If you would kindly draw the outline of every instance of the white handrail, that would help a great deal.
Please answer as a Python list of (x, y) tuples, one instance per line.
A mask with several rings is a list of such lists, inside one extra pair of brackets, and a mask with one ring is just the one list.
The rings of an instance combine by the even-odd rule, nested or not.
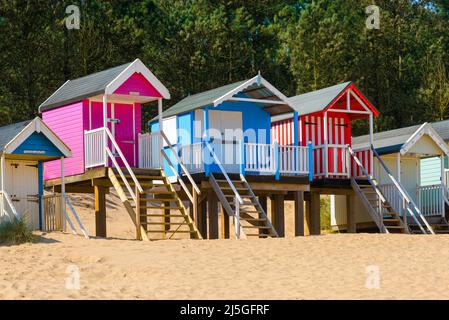
[[(140, 184), (133, 172), (126, 159), (112, 134), (109, 129), (110, 128), (103, 128), (105, 129), (108, 136), (116, 150), (130, 175), (138, 190), (142, 193), (143, 189)], [(118, 165), (114, 157), (113, 157), (111, 152), (109, 152), (109, 155), (113, 160), (118, 168)], [(106, 145), (107, 150), (109, 149)]]
[(243, 201), (241, 197), (230, 179), (228, 175), (217, 156), (216, 155), (213, 149), (210, 145), (209, 142), (206, 141), (205, 143), (206, 147), (210, 152), (215, 162), (224, 176), (231, 189), (235, 195), (236, 198), (240, 204), (243, 204)]
[(381, 166), (384, 170), (389, 178), (393, 183), (398, 190), (401, 195), (406, 202), (407, 206), (407, 211), (409, 211), (412, 217), (421, 229), (423, 233), (426, 233), (421, 224), (415, 215), (413, 211), (415, 211), (424, 223), (428, 229), (432, 233), (430, 234), (435, 234), (432, 228), (428, 223), (422, 213), (408, 194), (402, 186), (396, 179), (385, 164), (373, 146), (371, 146), (372, 151), (374, 155), (378, 160)]
[(167, 144), (169, 148), (169, 149), (175, 157), (177, 161), (184, 173), (187, 177), (195, 190), (198, 193), (196, 194), (201, 194), (201, 192), (199, 188), (192, 177), (180, 158), (176, 151), (173, 148), (171, 144), (163, 131), (160, 131), (161, 135), (163, 139)]

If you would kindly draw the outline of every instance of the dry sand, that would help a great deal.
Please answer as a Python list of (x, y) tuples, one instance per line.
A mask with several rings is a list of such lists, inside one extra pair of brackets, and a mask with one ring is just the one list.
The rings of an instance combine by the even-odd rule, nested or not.
[[(18, 246), (0, 246), (0, 299), (339, 299), (449, 299), (449, 236), (419, 236), (366, 234), (346, 235), (340, 234), (298, 238), (272, 239), (240, 241), (234, 240), (195, 241), (191, 240), (140, 242), (132, 240), (133, 230), (129, 217), (111, 201), (108, 214), (108, 229), (110, 238), (86, 240), (82, 237), (54, 232), (41, 235), (38, 243)], [(77, 201), (79, 211), (90, 233), (92, 233), (94, 218), (89, 202)], [(80, 290), (66, 288), (67, 273), (74, 264), (80, 271)], [(379, 289), (365, 287), (371, 265), (378, 266), (380, 273)]]

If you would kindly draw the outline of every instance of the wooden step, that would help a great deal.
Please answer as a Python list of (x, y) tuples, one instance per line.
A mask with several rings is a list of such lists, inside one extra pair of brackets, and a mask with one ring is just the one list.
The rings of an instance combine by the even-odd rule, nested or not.
[(274, 235), (270, 233), (268, 234), (262, 233), (260, 234), (246, 234), (247, 237), (274, 237)]
[(170, 233), (174, 235), (174, 234), (179, 233), (195, 233), (195, 231), (179, 230), (165, 230), (167, 231), (161, 230), (148, 230), (145, 232), (150, 233), (165, 233), (169, 234)]
[(162, 194), (166, 195), (167, 194), (176, 195), (176, 193), (175, 191), (167, 190), (146, 190), (141, 194)]
[(404, 229), (404, 226), (400, 225), (386, 225), (385, 227), (388, 229)]
[(174, 225), (178, 226), (187, 225), (191, 225), (191, 223), (183, 222), (151, 222), (141, 222), (142, 225)]
[[(158, 180), (165, 181), (166, 179), (166, 177), (162, 176), (139, 175), (135, 175), (136, 179), (140, 181), (141, 180), (147, 181), (150, 180)], [(133, 181), (133, 177), (132, 179), (131, 175), (125, 175), (127, 174), (123, 175), (129, 180)]]
[(271, 229), (271, 227), (267, 226), (253, 226), (255, 225), (247, 226), (245, 225), (244, 227), (242, 224), (242, 228), (247, 229), (263, 229), (268, 230), (266, 229)]
[[(176, 207), (168, 206), (140, 206), (141, 209), (152, 209), (169, 210), (179, 210), (184, 209), (184, 207), (174, 206)], [(137, 207), (133, 206), (131, 207), (135, 208)]]
[(146, 218), (144, 217), (150, 218), (154, 217), (155, 218), (160, 218), (164, 217), (169, 218), (186, 218), (186, 216), (181, 214), (170, 214), (166, 215), (162, 214), (143, 214), (142, 213), (141, 218)]

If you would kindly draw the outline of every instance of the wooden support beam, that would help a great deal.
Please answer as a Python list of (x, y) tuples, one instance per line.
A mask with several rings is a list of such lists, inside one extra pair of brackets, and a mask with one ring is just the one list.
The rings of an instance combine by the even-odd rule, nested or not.
[(353, 196), (348, 195), (347, 197), (346, 195), (346, 199), (347, 219), (347, 233), (356, 233), (356, 223), (355, 218), (354, 203), (355, 197)]
[(272, 219), (272, 223), (280, 238), (285, 236), (285, 224), (284, 203), (284, 195), (276, 194), (271, 197), (272, 204), (271, 205)]
[(222, 238), (225, 239), (229, 239), (230, 237), (230, 220), (229, 222), (230, 217), (228, 215), (225, 211), (222, 205), (220, 205), (221, 215), (221, 220)]
[(104, 187), (100, 186), (95, 186), (94, 188), (95, 204), (95, 216), (96, 236), (99, 237), (105, 237), (107, 236), (106, 227), (106, 198), (105, 196)]
[(320, 194), (317, 192), (313, 192), (312, 194), (311, 192), (310, 219), (310, 234), (313, 235), (319, 235), (321, 234), (321, 230), (320, 209)]
[[(167, 233), (170, 229), (170, 209), (164, 209), (164, 213), (163, 222), (167, 224), (164, 225), (165, 232)], [(164, 202), (164, 206), (166, 207), (170, 207), (171, 205), (171, 203), (169, 202)]]
[(298, 191), (294, 193), (294, 200), (295, 230), (295, 236), (304, 236), (305, 234), (304, 222), (305, 218), (304, 211), (304, 192), (300, 191)]
[(208, 194), (207, 200), (208, 204), (209, 222), (209, 239), (218, 239), (219, 237), (219, 230), (218, 221), (219, 223), (218, 214), (218, 198), (215, 192), (213, 191), (209, 191)]

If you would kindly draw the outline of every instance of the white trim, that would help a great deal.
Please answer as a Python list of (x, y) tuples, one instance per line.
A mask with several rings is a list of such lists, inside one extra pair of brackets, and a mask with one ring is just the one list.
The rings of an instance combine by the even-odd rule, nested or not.
[(88, 105), (89, 113), (89, 130), (92, 130), (92, 102), (89, 98), (89, 107)]
[(136, 152), (136, 110), (135, 103), (132, 104), (133, 114), (133, 135), (133, 166), (136, 167), (137, 167), (136, 162), (136, 157), (137, 159)]
[(430, 124), (426, 122), (420, 126), (406, 142), (405, 142), (400, 151), (401, 155), (405, 155), (410, 149), (422, 136), (426, 134), (433, 139), (436, 144), (440, 147), (441, 151), (445, 153), (446, 156), (449, 156), (449, 148), (441, 137), (434, 129)]
[(135, 73), (140, 73), (145, 77), (147, 81), (151, 83), (155, 88), (162, 96), (162, 97), (166, 99), (170, 99), (170, 94), (168, 90), (143, 63), (140, 59), (137, 59), (133, 62), (113, 80), (107, 85), (105, 90), (105, 94), (112, 94), (131, 76)]
[(38, 117), (36, 117), (19, 133), (5, 146), (3, 152), (6, 154), (10, 154), (28, 138), (32, 133), (36, 132), (44, 134), (64, 155), (66, 157), (71, 157), (71, 151), (67, 145)]
[(351, 110), (341, 109), (332, 109), (332, 108), (327, 111), (327, 112), (344, 113), (361, 114), (372, 114), (372, 112), (366, 111)]
[(258, 75), (248, 80), (236, 88), (230, 91), (217, 99), (213, 101), (215, 107), (223, 102), (233, 98), (234, 95), (242, 91), (248, 87), (255, 83), (259, 83), (263, 85), (274, 94), (284, 102), (283, 104), (287, 105), (293, 110), (294, 110), (288, 101), (288, 98), (277, 89), (261, 76)]
[(359, 97), (352, 91), (351, 90), (351, 95), (361, 104), (364, 109), (370, 113), (374, 113), (373, 112)]
[[(111, 124), (111, 132), (114, 138), (115, 139), (116, 139), (115, 128), (116, 122), (114, 121), (109, 121)], [(111, 115), (110, 120), (114, 119), (115, 121), (115, 103), (111, 103)], [(115, 147), (116, 146), (112, 145), (112, 153), (115, 154)]]
[(281, 101), (269, 100), (260, 99), (242, 98), (230, 97), (232, 98), (228, 98), (227, 101), (244, 102), (265, 103), (263, 104), (274, 104), (285, 105), (285, 102)]

